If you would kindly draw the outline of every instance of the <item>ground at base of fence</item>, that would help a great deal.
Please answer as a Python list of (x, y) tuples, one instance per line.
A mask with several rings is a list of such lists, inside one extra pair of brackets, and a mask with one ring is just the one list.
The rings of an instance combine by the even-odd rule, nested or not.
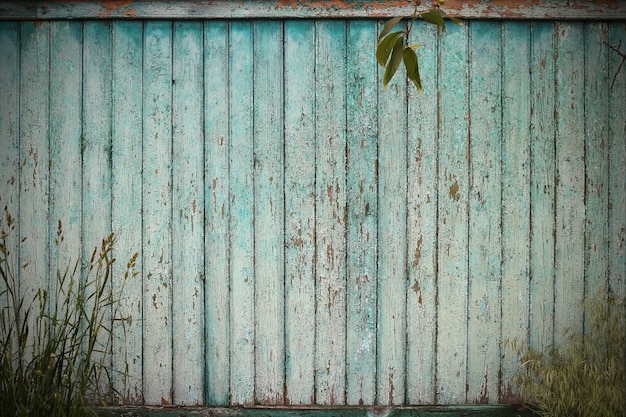
[(497, 405), (470, 405), (466, 406), (430, 406), (408, 407), (288, 407), (232, 407), (222, 408), (200, 407), (178, 407), (174, 406), (160, 407), (133, 407), (129, 406), (121, 407), (111, 407), (100, 410), (103, 417), (301, 417), (440, 417), (529, 417), (534, 415), (530, 409), (521, 409), (517, 406)]

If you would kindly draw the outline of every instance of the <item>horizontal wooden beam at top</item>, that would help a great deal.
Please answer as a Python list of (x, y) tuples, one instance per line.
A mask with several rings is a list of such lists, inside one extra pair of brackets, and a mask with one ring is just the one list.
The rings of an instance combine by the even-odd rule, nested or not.
[[(392, 16), (410, 16), (413, 12), (413, 0), (267, 0), (171, 0), (157, 1), (135, 0), (101, 0), (31, 1), (0, 1), (0, 20), (46, 20), (69, 19), (198, 19), (295, 18), (382, 18)], [(618, 0), (447, 0), (444, 10), (453, 16), (465, 19), (544, 19), (567, 20), (626, 20), (626, 1)], [(422, 5), (429, 5), (431, 1), (425, 0)]]

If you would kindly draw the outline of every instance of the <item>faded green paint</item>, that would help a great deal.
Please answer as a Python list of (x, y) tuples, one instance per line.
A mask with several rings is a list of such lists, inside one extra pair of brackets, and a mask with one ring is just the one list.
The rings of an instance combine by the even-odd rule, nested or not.
[[(121, 313), (133, 318), (125, 326), (126, 339), (113, 339), (113, 365), (135, 376), (123, 390), (128, 402), (183, 405), (333, 405), (493, 403), (512, 400), (508, 379), (518, 367), (517, 358), (503, 346), (506, 340), (517, 337), (539, 348), (560, 340), (565, 326), (584, 329), (581, 302), (598, 288), (625, 296), (626, 138), (625, 74), (620, 73), (610, 88), (620, 56), (602, 45), (626, 42), (624, 23), (473, 21), (441, 33), (428, 26), (416, 31), (425, 90), (421, 95), (397, 77), (385, 92), (380, 85), (380, 70), (370, 54), (382, 22), (374, 20), (200, 20), (0, 22), (0, 79), (4, 90), (0, 108), (0, 202), (20, 220), (20, 264), (31, 263), (23, 269), (21, 289), (26, 295), (49, 283), (48, 267), (59, 262), (53, 244), (59, 219), (74, 249), (88, 255), (98, 240), (112, 230), (120, 234), (115, 256), (120, 261), (139, 251), (141, 273), (126, 284)], [(458, 411), (421, 409), (410, 415)], [(115, 321), (116, 336), (125, 330)]]

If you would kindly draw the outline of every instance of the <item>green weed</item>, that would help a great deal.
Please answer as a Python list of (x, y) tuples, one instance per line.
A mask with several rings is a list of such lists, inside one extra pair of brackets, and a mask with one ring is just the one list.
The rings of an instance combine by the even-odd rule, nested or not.
[[(121, 292), (115, 295), (111, 289), (113, 258), (112, 253), (115, 242), (114, 233), (103, 239), (99, 248), (95, 248), (88, 262), (83, 263), (80, 258), (50, 275), (52, 291), (42, 287), (27, 298), (20, 290), (20, 284), (35, 277), (37, 282), (47, 282), (39, 277), (27, 276), (29, 269), (23, 265), (19, 267), (19, 277), (16, 272), (14, 228), (16, 223), (6, 209), (0, 223), (0, 417), (33, 416), (76, 416), (97, 415), (94, 406), (103, 405), (119, 396), (112, 383), (113, 371), (110, 366), (110, 346), (113, 335), (111, 323), (113, 319), (125, 323), (116, 308)], [(136, 253), (129, 261), (123, 277), (124, 281), (135, 274)], [(59, 222), (55, 242), (58, 250), (62, 252), (63, 238), (61, 222)]]

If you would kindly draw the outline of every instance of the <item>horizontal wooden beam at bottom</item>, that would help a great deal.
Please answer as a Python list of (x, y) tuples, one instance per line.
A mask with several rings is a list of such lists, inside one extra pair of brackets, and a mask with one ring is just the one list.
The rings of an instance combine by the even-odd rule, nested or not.
[(124, 417), (128, 416), (139, 417), (256, 417), (529, 417), (535, 414), (529, 409), (522, 409), (514, 405), (460, 405), (458, 406), (418, 406), (376, 407), (354, 407), (350, 406), (338, 407), (331, 406), (247, 407), (226, 407), (214, 408), (210, 407), (156, 406), (135, 406), (109, 407), (98, 409), (98, 414), (103, 417)]
[[(378, 0), (318, 0), (314, 1), (296, 0), (262, 0), (245, 2), (238, 0), (165, 0), (159, 1), (135, 0), (109, 0), (87, 1), (83, 0), (63, 1), (59, 0), (46, 2), (29, 0), (0, 2), (0, 20), (104, 19), (227, 19), (260, 18), (285, 19), (292, 18), (383, 18), (391, 16), (409, 16), (413, 14), (413, 3), (405, 0), (384, 1)], [(449, 15), (465, 19), (495, 19), (622, 20), (626, 18), (626, 2), (619, 0), (489, 0), (447, 0), (443, 8)]]

